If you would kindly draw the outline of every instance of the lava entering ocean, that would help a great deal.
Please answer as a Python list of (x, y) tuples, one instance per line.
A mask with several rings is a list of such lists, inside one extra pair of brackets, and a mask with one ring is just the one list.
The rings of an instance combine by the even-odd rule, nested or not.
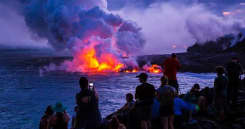
[(156, 73), (157, 74), (162, 72), (162, 70), (160, 66), (156, 64), (152, 64), (154, 65), (145, 65), (143, 66), (143, 70), (151, 73)]
[(89, 73), (107, 73), (116, 72), (135, 73), (141, 71), (145, 71), (151, 73), (159, 73), (162, 71), (160, 66), (156, 65), (157, 64), (151, 65), (146, 65), (141, 69), (136, 65), (133, 63), (129, 64), (128, 62), (126, 63), (123, 61), (121, 61), (125, 58), (121, 58), (117, 56), (116, 56), (112, 53), (107, 52), (103, 52), (99, 54), (96, 48), (97, 43), (95, 42), (92, 43), (77, 51), (72, 61), (70, 62), (66, 62), (67, 65), (68, 63), (68, 71), (78, 72)]
[(126, 66), (118, 60), (113, 54), (109, 53), (101, 53), (98, 58), (96, 50), (93, 45), (91, 45), (84, 48), (75, 54), (72, 63), (72, 67), (70, 67), (71, 72), (72, 71), (85, 72), (90, 72), (94, 73), (99, 72), (118, 72), (123, 68)]

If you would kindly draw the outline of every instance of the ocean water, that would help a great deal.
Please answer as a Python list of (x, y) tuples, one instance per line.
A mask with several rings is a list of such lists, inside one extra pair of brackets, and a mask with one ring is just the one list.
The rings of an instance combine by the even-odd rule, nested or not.
[[(75, 96), (79, 91), (78, 79), (82, 76), (87, 76), (90, 81), (94, 82), (94, 85), (99, 95), (99, 104), (101, 113), (103, 117), (115, 111), (125, 103), (125, 94), (130, 92), (134, 94), (136, 86), (139, 84), (138, 80), (135, 76), (139, 73), (119, 73), (95, 75), (85, 75), (81, 73), (69, 73), (62, 71), (45, 72), (40, 76), (39, 67), (35, 61), (29, 59), (34, 59), (43, 58), (51, 55), (40, 52), (27, 50), (20, 51), (18, 50), (8, 50), (0, 52), (0, 129), (37, 129), (39, 125), (39, 121), (45, 110), (48, 105), (53, 105), (57, 102), (62, 102), (67, 107), (67, 111), (70, 115), (74, 114), (73, 110), (75, 105)], [(202, 88), (207, 87), (212, 87), (215, 74), (211, 73), (206, 74), (186, 73), (178, 73), (178, 79), (180, 86), (180, 93), (186, 93), (192, 87), (194, 83), (199, 83)], [(153, 84), (157, 88), (159, 87), (161, 74), (149, 74), (149, 82)]]

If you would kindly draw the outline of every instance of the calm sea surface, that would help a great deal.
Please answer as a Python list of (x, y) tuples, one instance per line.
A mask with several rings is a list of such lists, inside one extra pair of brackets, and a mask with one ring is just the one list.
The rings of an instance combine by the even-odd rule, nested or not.
[[(131, 74), (124, 73), (101, 75), (83, 75), (79, 73), (68, 73), (60, 71), (49, 72), (43, 73), (40, 77), (39, 67), (31, 64), (35, 64), (35, 60), (30, 62), (30, 59), (36, 59), (52, 55), (48, 52), (44, 52), (35, 50), (2, 50), (0, 53), (0, 129), (37, 129), (40, 118), (43, 114), (47, 105), (52, 105), (58, 102), (62, 102), (67, 107), (67, 111), (71, 116), (73, 113), (73, 109), (75, 105), (75, 95), (79, 90), (78, 81), (80, 76), (87, 76), (94, 84), (99, 94), (100, 109), (103, 117), (113, 112), (125, 103), (125, 94), (130, 92), (134, 94), (135, 88), (139, 83), (136, 77), (137, 73)], [(188, 91), (194, 83), (199, 83), (202, 88), (207, 86), (212, 87), (215, 74), (180, 73), (178, 75), (178, 79), (180, 86), (180, 90), (183, 94)], [(149, 81), (150, 83), (154, 84), (155, 88), (159, 88), (161, 74), (150, 74)], [(24, 62), (28, 61), (28, 65)]]

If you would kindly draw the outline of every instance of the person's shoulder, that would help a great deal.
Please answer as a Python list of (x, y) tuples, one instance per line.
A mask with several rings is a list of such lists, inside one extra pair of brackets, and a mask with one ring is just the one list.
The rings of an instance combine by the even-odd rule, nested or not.
[(218, 76), (216, 78), (215, 76), (215, 81), (221, 78)]
[(145, 85), (153, 87), (155, 86), (149, 83), (145, 83)]
[(224, 81), (228, 81), (228, 78), (226, 76), (222, 76), (222, 78)]
[(141, 84), (137, 86), (136, 89), (142, 88), (143, 86), (143, 84)]
[(79, 92), (76, 94), (76, 98), (77, 97), (81, 96), (81, 92)]
[(149, 83), (148, 84), (148, 85), (150, 88), (155, 90), (155, 89), (154, 85), (153, 85)]

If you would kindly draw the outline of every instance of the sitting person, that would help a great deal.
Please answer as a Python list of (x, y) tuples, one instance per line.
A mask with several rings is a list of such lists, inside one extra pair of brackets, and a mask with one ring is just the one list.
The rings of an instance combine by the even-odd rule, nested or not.
[(194, 85), (188, 93), (184, 96), (184, 100), (187, 102), (194, 104), (197, 104), (200, 96), (200, 88), (199, 84), (194, 84)]
[(118, 112), (126, 112), (124, 111), (128, 112), (127, 111), (132, 109), (134, 106), (135, 102), (133, 98), (133, 94), (129, 93), (127, 94), (126, 95), (126, 103), (123, 107), (118, 110)]
[(113, 117), (112, 119), (109, 123), (108, 129), (126, 129), (125, 125), (119, 122), (118, 118), (114, 116)]
[(56, 113), (55, 114), (51, 121), (51, 129), (68, 129), (68, 123), (70, 119), (67, 113), (66, 112), (66, 108), (62, 105), (63, 104), (59, 102), (57, 103), (56, 104), (54, 108), (53, 108)]
[(88, 79), (85, 77), (81, 77), (79, 81), (80, 86), (81, 90), (76, 96), (76, 102), (78, 106), (79, 109), (77, 113), (77, 127), (80, 129), (80, 128), (89, 129), (95, 129), (99, 127), (101, 123), (101, 117), (98, 104), (98, 96), (94, 86), (93, 88), (89, 88), (89, 86)]
[[(183, 123), (187, 120), (185, 119), (184, 115), (183, 117), (184, 113), (183, 111), (191, 112), (195, 112), (199, 111), (199, 106), (194, 104), (189, 104), (191, 103), (186, 102), (182, 99), (178, 97), (177, 93), (175, 93), (174, 104), (174, 126), (178, 128), (181, 128)], [(190, 115), (189, 117), (189, 121), (187, 122), (194, 122), (194, 120), (191, 120), (192, 114), (188, 114)]]
[(161, 85), (159, 89), (157, 89), (157, 98), (160, 103), (160, 111), (159, 109), (161, 125), (162, 129), (174, 129), (174, 124), (173, 126), (174, 118), (174, 95), (176, 91), (176, 89), (172, 87), (167, 85), (168, 84), (168, 80), (167, 77), (163, 77), (165, 76), (161, 77)]
[(215, 78), (214, 85), (214, 104), (216, 109), (219, 113), (219, 118), (222, 122), (223, 121), (225, 116), (224, 111), (226, 106), (227, 90), (228, 84), (228, 80), (224, 75), (224, 71), (225, 73), (224, 67), (220, 66), (218, 66), (217, 68), (216, 66), (217, 77)]
[(40, 122), (39, 129), (50, 129), (50, 122), (53, 116), (54, 110), (53, 112), (52, 106), (49, 105), (46, 109), (44, 116), (41, 118)]
[(107, 116), (106, 119), (108, 120), (112, 119), (113, 116), (117, 116), (120, 121), (124, 123), (126, 123), (126, 121), (127, 121), (130, 110), (132, 110), (134, 106), (135, 102), (133, 99), (133, 95), (131, 93), (127, 93), (129, 94), (126, 94), (126, 104), (118, 110), (115, 112)]

